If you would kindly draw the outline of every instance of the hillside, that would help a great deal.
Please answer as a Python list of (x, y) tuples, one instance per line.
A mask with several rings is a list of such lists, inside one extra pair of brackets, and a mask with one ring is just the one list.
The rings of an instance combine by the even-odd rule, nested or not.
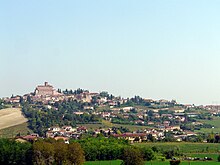
[(0, 110), (0, 130), (6, 128), (13, 126), (14, 126), (27, 122), (27, 119), (23, 116), (20, 108), (8, 108)]

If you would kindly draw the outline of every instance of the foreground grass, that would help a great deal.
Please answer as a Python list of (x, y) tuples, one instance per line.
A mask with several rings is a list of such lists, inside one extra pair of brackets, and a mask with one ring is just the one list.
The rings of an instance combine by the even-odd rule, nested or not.
[[(122, 161), (120, 160), (113, 160), (111, 161), (88, 161), (83, 164), (85, 165), (120, 165)], [(182, 161), (180, 165), (218, 165), (220, 164), (219, 162), (211, 161), (192, 161), (190, 162), (186, 161)], [(150, 161), (152, 162), (148, 161), (150, 162), (145, 162), (145, 165), (168, 165), (170, 164), (169, 161)]]
[(21, 124), (7, 128), (0, 130), (0, 138), (11, 138), (15, 137), (19, 132), (21, 135), (27, 135), (28, 132), (33, 132), (28, 128), (28, 124), (27, 123), (23, 123)]
[(83, 164), (86, 165), (120, 165), (122, 161), (120, 160), (113, 160), (111, 161), (87, 161)]

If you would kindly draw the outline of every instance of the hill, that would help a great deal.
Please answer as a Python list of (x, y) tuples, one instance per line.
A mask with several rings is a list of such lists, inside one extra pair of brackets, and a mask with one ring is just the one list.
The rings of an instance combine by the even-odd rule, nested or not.
[(23, 115), (21, 111), (21, 108), (8, 108), (0, 110), (0, 130), (6, 128), (14, 126), (27, 122), (27, 120)]

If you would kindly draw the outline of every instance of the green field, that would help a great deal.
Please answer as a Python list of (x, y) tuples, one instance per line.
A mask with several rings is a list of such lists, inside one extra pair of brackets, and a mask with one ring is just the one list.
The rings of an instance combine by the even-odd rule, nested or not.
[(151, 147), (155, 146), (161, 150), (164, 151), (170, 149), (176, 149), (178, 148), (180, 152), (185, 153), (218, 153), (220, 150), (220, 143), (198, 143), (180, 142), (173, 142), (161, 143), (157, 142), (159, 143), (135, 143), (134, 145), (141, 147)]
[(125, 127), (129, 129), (130, 131), (134, 131), (139, 130), (137, 129), (143, 130), (147, 128), (152, 128), (148, 126), (145, 126), (134, 125), (122, 124), (115, 124), (105, 120), (102, 120), (102, 123), (98, 124), (80, 124), (77, 126), (84, 126), (88, 128), (86, 129), (92, 130), (102, 128), (118, 127)]
[(83, 164), (88, 165), (120, 165), (121, 161), (122, 160), (113, 160), (111, 161), (87, 161)]
[(28, 132), (32, 132), (27, 126), (29, 125), (26, 123), (22, 123), (24, 124), (21, 124), (7, 128), (0, 130), (0, 138), (11, 138), (15, 137), (19, 132), (21, 135), (27, 135)]
[[(119, 160), (114, 160), (110, 161), (88, 161), (83, 164), (87, 165), (120, 165), (121, 163), (121, 161)], [(219, 162), (211, 161), (193, 161), (187, 162), (189, 161), (184, 161), (179, 165), (218, 165), (220, 164)], [(148, 161), (150, 162), (145, 162), (145, 165), (168, 165), (170, 164), (169, 161), (151, 161), (153, 162)]]
[(214, 117), (213, 120), (197, 120), (200, 122), (213, 125), (215, 127), (210, 129), (211, 128), (203, 128), (199, 130), (195, 130), (195, 132), (208, 133), (214, 132), (215, 133), (220, 133), (220, 118), (218, 117)]
[(202, 158), (207, 157), (211, 158), (215, 161), (217, 161), (217, 159), (219, 155), (218, 153), (195, 153), (197, 154), (191, 153), (186, 153), (188, 154), (184, 154), (188, 157), (195, 157)]

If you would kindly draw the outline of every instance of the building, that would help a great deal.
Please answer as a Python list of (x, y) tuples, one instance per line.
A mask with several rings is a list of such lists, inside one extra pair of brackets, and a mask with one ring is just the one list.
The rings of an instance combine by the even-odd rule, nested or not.
[(59, 94), (53, 87), (53, 86), (48, 84), (48, 81), (47, 83), (46, 81), (44, 85), (38, 85), (35, 90), (34, 93), (35, 96), (50, 96), (59, 95)]

